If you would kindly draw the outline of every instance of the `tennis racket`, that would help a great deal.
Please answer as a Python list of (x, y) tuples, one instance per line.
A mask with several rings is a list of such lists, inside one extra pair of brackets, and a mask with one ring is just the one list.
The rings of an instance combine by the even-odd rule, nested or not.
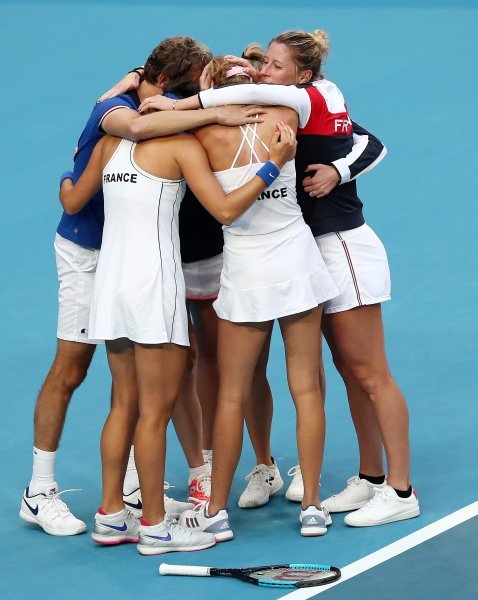
[(337, 567), (317, 564), (294, 564), (268, 565), (260, 567), (240, 568), (216, 568), (199, 566), (173, 565), (162, 563), (159, 568), (159, 574), (165, 575), (201, 576), (206, 577), (230, 577), (261, 586), (291, 588), (289, 587), (299, 588), (323, 585), (337, 581), (341, 576), (341, 572)]

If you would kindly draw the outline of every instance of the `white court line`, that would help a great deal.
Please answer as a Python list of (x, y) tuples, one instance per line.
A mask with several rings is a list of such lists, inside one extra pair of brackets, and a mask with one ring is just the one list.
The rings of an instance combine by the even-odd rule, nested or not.
[(289, 600), (304, 600), (310, 598), (326, 591), (331, 588), (392, 558), (440, 534), (478, 515), (478, 501), (477, 501), (419, 530), (365, 557), (346, 566), (341, 569), (342, 575), (340, 580), (329, 585), (322, 587), (302, 588), (281, 597), (281, 600), (286, 598)]

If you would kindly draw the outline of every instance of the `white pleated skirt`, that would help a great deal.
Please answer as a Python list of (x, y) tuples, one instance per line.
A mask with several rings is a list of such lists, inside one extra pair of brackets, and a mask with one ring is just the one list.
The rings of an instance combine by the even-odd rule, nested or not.
[(262, 235), (234, 235), (225, 230), (224, 260), (219, 295), (213, 305), (219, 318), (235, 322), (263, 322), (307, 311), (338, 295), (339, 291), (332, 278), (324, 262), (310, 229), (301, 217), (283, 229)]

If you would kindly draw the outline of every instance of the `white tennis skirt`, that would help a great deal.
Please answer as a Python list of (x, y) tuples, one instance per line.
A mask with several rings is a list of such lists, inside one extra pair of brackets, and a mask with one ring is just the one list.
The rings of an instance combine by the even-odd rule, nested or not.
[(324, 262), (310, 229), (301, 216), (294, 223), (280, 230), (267, 234), (250, 236), (230, 234), (225, 230), (224, 261), (218, 298), (213, 305), (219, 318), (234, 322), (261, 322), (299, 313), (314, 308), (340, 293)]

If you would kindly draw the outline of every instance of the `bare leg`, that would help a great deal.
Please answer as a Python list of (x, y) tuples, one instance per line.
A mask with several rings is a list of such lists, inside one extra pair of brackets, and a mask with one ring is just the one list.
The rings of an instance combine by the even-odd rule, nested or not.
[(57, 352), (53, 363), (38, 397), (35, 409), (34, 424), (34, 446), (42, 450), (52, 452), (57, 451), (69, 403), (74, 392), (80, 385), (85, 378), (95, 350), (96, 345), (67, 341), (58, 339)]
[(272, 467), (270, 440), (273, 411), (273, 402), (271, 390), (267, 378), (267, 365), (269, 356), (270, 344), (272, 332), (272, 328), (266, 339), (255, 370), (251, 393), (246, 403), (245, 418), (248, 431), (256, 457), (257, 464), (264, 464)]
[(208, 514), (213, 515), (219, 510), (226, 507), (233, 476), (241, 453), (245, 405), (251, 391), (254, 371), (265, 340), (271, 328), (272, 322), (235, 324), (224, 320), (219, 320), (218, 348), (220, 383), (213, 439), (213, 451), (214, 455), (212, 477), (212, 491)]
[(188, 305), (193, 321), (197, 342), (198, 352), (197, 375), (197, 393), (201, 404), (203, 433), (202, 448), (207, 449), (212, 449), (212, 436), (218, 392), (219, 379), (217, 361), (217, 350), (218, 318), (212, 306), (213, 300), (189, 300)]
[(139, 417), (135, 438), (135, 457), (141, 486), (144, 518), (152, 525), (162, 522), (165, 516), (163, 483), (164, 479), (166, 443), (166, 429), (173, 412), (175, 403), (179, 393), (187, 359), (188, 348), (174, 344), (152, 345), (134, 344), (135, 359), (139, 393)]
[(327, 338), (334, 358), (334, 362), (346, 385), (352, 414), (357, 431), (361, 456), (361, 471), (369, 475), (382, 474), (382, 450), (380, 441), (383, 440), (388, 466), (388, 483), (397, 489), (406, 490), (409, 486), (409, 456), (408, 411), (404, 397), (391, 375), (386, 358), (381, 310), (381, 306), (378, 304), (327, 315)]
[(189, 323), (189, 334), (190, 346), (187, 359), (186, 369), (184, 375), (180, 392), (173, 413), (172, 419), (176, 433), (180, 442), (190, 468), (198, 467), (203, 465), (204, 461), (202, 453), (202, 422), (201, 407), (196, 389), (196, 374), (197, 348), (195, 336), (191, 323)]
[(101, 439), (101, 448), (103, 481), (102, 508), (108, 513), (114, 513), (124, 509), (123, 496), (123, 484), (131, 445), (138, 417), (138, 396), (133, 343), (126, 338), (107, 342), (108, 361), (113, 380), (114, 390), (110, 412), (104, 426)]
[(323, 456), (325, 433), (325, 422), (324, 407), (320, 387), (319, 365), (321, 357), (321, 343), (320, 326), (322, 310), (321, 306), (310, 311), (283, 318), (279, 320), (286, 351), (286, 357), (289, 386), (297, 412), (297, 440), (300, 464), (304, 485), (303, 509), (311, 505), (320, 506), (318, 488)]

